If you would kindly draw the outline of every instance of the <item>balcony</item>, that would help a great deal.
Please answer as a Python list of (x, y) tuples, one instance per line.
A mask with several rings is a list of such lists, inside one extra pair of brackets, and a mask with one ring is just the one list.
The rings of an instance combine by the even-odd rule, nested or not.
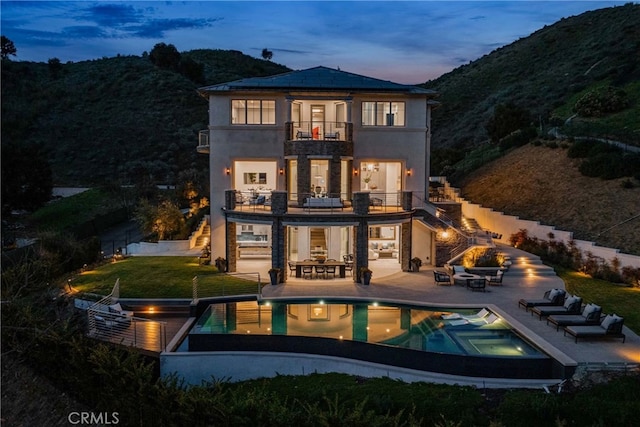
[(286, 133), (288, 141), (333, 141), (352, 142), (353, 124), (349, 122), (332, 122), (302, 121), (300, 122), (286, 122)]
[(198, 141), (197, 152), (203, 154), (208, 154), (210, 150), (209, 137), (209, 131), (207, 130), (200, 130), (198, 136)]

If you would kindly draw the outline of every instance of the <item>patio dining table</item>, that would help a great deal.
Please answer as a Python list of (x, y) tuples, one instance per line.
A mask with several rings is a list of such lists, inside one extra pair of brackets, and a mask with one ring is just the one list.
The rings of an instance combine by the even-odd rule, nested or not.
[(339, 261), (326, 261), (322, 262), (316, 261), (297, 261), (296, 264), (296, 278), (302, 277), (302, 266), (335, 266), (339, 268), (339, 278), (346, 278), (345, 270), (346, 264), (347, 263)]

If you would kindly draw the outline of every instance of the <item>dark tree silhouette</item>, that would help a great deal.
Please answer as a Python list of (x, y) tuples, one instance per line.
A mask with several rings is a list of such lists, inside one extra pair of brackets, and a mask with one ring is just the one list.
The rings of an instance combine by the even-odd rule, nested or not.
[(63, 67), (61, 61), (57, 58), (52, 58), (48, 60), (48, 65), (49, 71), (51, 78), (56, 79), (60, 76), (60, 74), (62, 71)]
[(17, 51), (13, 42), (5, 36), (3, 35), (1, 36), (0, 36), (1, 58), (3, 59), (7, 59), (9, 55), (16, 56)]
[(32, 211), (42, 206), (51, 199), (52, 189), (52, 172), (46, 156), (36, 145), (3, 144), (1, 164), (2, 211), (6, 213), (14, 209), (24, 209)]
[(178, 71), (181, 59), (181, 55), (173, 44), (158, 43), (154, 46), (149, 55), (151, 62), (158, 67)]
[(262, 51), (262, 58), (267, 60), (271, 60), (273, 56), (273, 52), (268, 50), (269, 49), (265, 48)]

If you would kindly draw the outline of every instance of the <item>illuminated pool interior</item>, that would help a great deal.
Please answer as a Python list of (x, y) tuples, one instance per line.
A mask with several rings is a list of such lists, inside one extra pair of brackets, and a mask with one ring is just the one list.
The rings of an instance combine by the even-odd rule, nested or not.
[[(245, 301), (214, 303), (207, 306), (189, 334), (192, 342), (197, 336), (209, 335), (275, 336), (324, 338), (339, 341), (352, 341), (397, 348), (444, 354), (512, 358), (524, 357), (531, 358), (548, 358), (545, 354), (521, 336), (506, 322), (485, 309), (444, 309), (387, 303), (359, 302), (332, 300), (290, 300), (286, 301)], [(190, 348), (186, 351), (193, 351), (198, 349)]]

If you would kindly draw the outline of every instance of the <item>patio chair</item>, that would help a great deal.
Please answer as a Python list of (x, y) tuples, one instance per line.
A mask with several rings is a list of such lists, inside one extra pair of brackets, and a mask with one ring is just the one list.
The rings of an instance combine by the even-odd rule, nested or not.
[(346, 261), (345, 264), (345, 275), (346, 273), (346, 272), (350, 272), (351, 276), (353, 276), (353, 269), (354, 263), (351, 261)]
[(498, 270), (494, 276), (489, 275), (485, 276), (485, 280), (487, 285), (497, 286), (501, 286), (504, 273), (502, 270)]
[(290, 276), (295, 276), (296, 272), (296, 263), (291, 261), (288, 262), (289, 276), (292, 277)]
[(547, 319), (547, 325), (550, 323), (556, 326), (556, 331), (558, 331), (559, 327), (585, 325), (597, 325), (601, 322), (602, 310), (600, 306), (593, 304), (586, 304), (579, 315), (562, 314), (562, 315), (557, 314), (548, 316)]
[(308, 276), (309, 276), (309, 280), (313, 278), (313, 266), (302, 266), (302, 277), (305, 278)]
[(535, 306), (531, 307), (531, 315), (535, 314), (538, 315), (540, 321), (544, 317), (552, 315), (573, 314), (579, 314), (581, 310), (582, 298), (577, 296), (570, 296), (566, 298), (563, 306), (559, 307), (549, 306)]
[(469, 279), (471, 280), (467, 280), (467, 289), (469, 289), (473, 291), (478, 291), (482, 290), (484, 293), (485, 291), (486, 284), (485, 279)]
[(334, 277), (331, 278), (335, 278), (336, 272), (336, 265), (329, 265), (325, 266), (325, 278), (327, 278), (330, 274)]
[(536, 306), (561, 306), (564, 302), (566, 291), (559, 289), (552, 289), (545, 292), (542, 299), (532, 300), (520, 299), (518, 305), (528, 311), (531, 307)]
[(322, 265), (316, 265), (314, 266), (316, 274), (316, 278), (317, 278), (321, 275), (324, 277), (326, 277), (326, 266)]
[(452, 284), (451, 276), (450, 276), (446, 273), (434, 271), (434, 277), (436, 285), (438, 286), (442, 285), (451, 286)]
[(611, 314), (604, 317), (600, 324), (596, 325), (588, 325), (566, 326), (564, 329), (564, 335), (568, 334), (573, 335), (576, 344), (579, 338), (606, 338), (611, 337), (622, 338), (623, 344), (627, 338), (622, 331), (624, 320), (625, 319), (615, 314)]

